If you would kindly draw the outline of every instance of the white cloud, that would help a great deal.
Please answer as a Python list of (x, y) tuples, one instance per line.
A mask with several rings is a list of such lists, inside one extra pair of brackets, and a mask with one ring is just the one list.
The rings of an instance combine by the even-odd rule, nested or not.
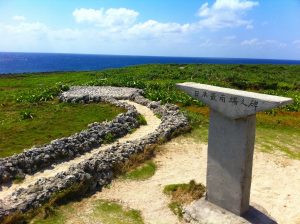
[[(237, 0), (231, 1), (217, 0), (212, 4), (205, 3), (200, 8), (195, 22), (184, 23), (170, 22), (162, 22), (152, 19), (144, 21), (137, 21), (139, 13), (132, 9), (120, 8), (99, 9), (83, 8), (78, 8), (73, 11), (73, 18), (79, 25), (75, 28), (59, 28), (52, 27), (37, 21), (32, 21), (21, 16), (16, 16), (11, 23), (0, 25), (0, 35), (1, 37), (0, 50), (11, 49), (15, 50), (30, 51), (37, 49), (45, 49), (44, 51), (50, 51), (46, 49), (52, 49), (62, 52), (82, 52), (87, 51), (96, 53), (101, 52), (106, 48), (106, 53), (128, 53), (141, 52), (146, 49), (154, 55), (158, 51), (181, 52), (182, 49), (195, 52), (207, 49), (212, 49), (217, 46), (240, 46), (236, 36), (232, 35), (223, 37), (223, 34), (218, 40), (210, 39), (202, 29), (217, 29), (242, 26), (246, 28), (251, 28), (251, 21), (245, 20), (243, 16), (245, 11), (251, 9), (259, 3), (248, 1)], [(247, 45), (247, 41), (242, 45)], [(213, 55), (213, 50), (209, 52)]]
[(252, 21), (243, 19), (243, 17), (246, 11), (251, 9), (260, 3), (252, 1), (236, 0), (216, 0), (210, 8), (208, 3), (204, 3), (199, 9), (197, 15), (201, 18), (198, 24), (199, 27), (213, 29), (219, 29), (229, 27), (235, 27), (244, 26), (248, 29), (253, 28)]
[(95, 25), (102, 28), (101, 30), (98, 30), (98, 34), (101, 38), (109, 36), (114, 39), (134, 39), (138, 38), (145, 39), (157, 38), (184, 34), (192, 29), (192, 25), (188, 23), (187, 24), (171, 23), (162, 23), (152, 19), (142, 22), (137, 23), (136, 21), (139, 13), (133, 10), (124, 8), (112, 8), (105, 10), (103, 8), (98, 10), (94, 9), (89, 9), (81, 8), (73, 11), (73, 15), (77, 23), (82, 23), (87, 22)]
[(73, 11), (73, 15), (75, 18), (76, 22), (81, 23), (86, 22), (94, 24), (101, 27), (108, 28), (114, 28), (112, 29), (119, 28), (117, 29), (131, 26), (135, 22), (137, 17), (138, 17), (139, 13), (133, 10), (124, 8), (112, 8), (105, 10), (102, 8), (98, 10), (97, 9), (93, 9), (79, 8), (81, 9), (76, 9)]
[(17, 15), (12, 18), (15, 22), (16, 21), (21, 22), (26, 20), (27, 19), (23, 16), (19, 16)]
[(99, 32), (107, 32), (101, 34), (102, 37), (109, 35), (113, 38), (117, 37), (122, 39), (137, 38), (152, 38), (167, 37), (177, 35), (177, 36), (199, 31), (203, 28), (218, 29), (229, 27), (234, 27), (243, 26), (249, 29), (253, 28), (251, 21), (242, 19), (244, 12), (258, 5), (258, 2), (241, 0), (216, 0), (210, 7), (208, 3), (204, 3), (199, 9), (198, 16), (202, 18), (196, 22), (183, 24), (171, 22), (166, 22), (164, 23), (151, 19), (144, 22), (136, 22), (139, 15), (135, 10), (123, 8), (96, 9), (86, 8), (74, 9), (73, 15), (77, 23), (89, 23), (102, 28)]
[(214, 8), (218, 10), (228, 9), (233, 10), (245, 10), (250, 9), (253, 7), (258, 5), (258, 2), (251, 1), (239, 0), (218, 0), (214, 3), (213, 8)]
[(148, 20), (147, 22), (141, 23), (136, 24), (129, 29), (128, 30), (128, 34), (131, 36), (139, 37), (137, 36), (146, 37), (158, 37), (168, 35), (172, 35), (183, 34), (189, 31), (191, 27), (190, 24), (169, 23), (161, 23), (157, 21), (153, 20)]
[(266, 46), (270, 46), (280, 48), (286, 47), (287, 45), (288, 44), (279, 41), (270, 39), (271, 40), (260, 40), (256, 38), (252, 38), (254, 39), (245, 40), (241, 42), (241, 45), (246, 46), (259, 46), (261, 47)]

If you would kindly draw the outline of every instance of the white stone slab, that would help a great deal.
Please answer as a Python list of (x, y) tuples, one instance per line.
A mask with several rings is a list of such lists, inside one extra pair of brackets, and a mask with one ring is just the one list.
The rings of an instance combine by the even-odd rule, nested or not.
[(270, 109), (286, 105), (294, 101), (290, 98), (282, 97), (239, 90), (231, 89), (202, 84), (190, 82), (176, 84), (178, 88), (182, 89), (186, 92), (191, 96), (205, 103), (211, 108), (232, 119), (235, 119), (252, 115), (260, 111), (270, 110)]

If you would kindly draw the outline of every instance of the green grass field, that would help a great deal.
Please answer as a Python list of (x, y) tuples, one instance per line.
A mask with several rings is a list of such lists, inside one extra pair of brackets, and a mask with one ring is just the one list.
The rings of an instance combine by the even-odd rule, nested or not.
[[(153, 65), (132, 66), (124, 68), (90, 72), (63, 72), (36, 74), (2, 76), (0, 80), (0, 156), (8, 156), (32, 145), (45, 143), (53, 138), (65, 136), (84, 128), (90, 121), (99, 121), (112, 118), (121, 111), (109, 105), (76, 105), (60, 104), (54, 99), (60, 92), (73, 85), (106, 85), (134, 87), (144, 89), (146, 97), (152, 100), (160, 100), (164, 103), (168, 102), (175, 103), (180, 106), (190, 119), (193, 129), (189, 136), (203, 141), (207, 140), (208, 116), (208, 109), (202, 103), (195, 100), (175, 88), (176, 83), (191, 81), (257, 92), (284, 96), (293, 98), (294, 103), (285, 107), (257, 115), (257, 143), (262, 151), (271, 152), (279, 150), (293, 158), (300, 158), (299, 140), (300, 126), (300, 66), (296, 65), (196, 65), (180, 65), (176, 64), (170, 65)], [(21, 132), (25, 135), (24, 140), (18, 138)], [(87, 110), (83, 108), (91, 107)], [(63, 116), (58, 116), (59, 112)], [(35, 131), (25, 131), (30, 129)], [(88, 114), (79, 116), (83, 113)], [(69, 122), (60, 122), (65, 120)]]
[[(123, 111), (123, 110), (112, 105), (102, 103), (100, 104), (80, 104), (60, 103), (56, 100), (51, 101), (35, 103), (21, 103), (9, 104), (2, 106), (0, 114), (0, 157), (10, 156), (14, 153), (20, 153), (23, 149), (32, 147), (34, 145), (40, 145), (48, 143), (52, 140), (62, 137), (67, 137), (75, 133), (87, 128), (87, 125), (96, 121), (100, 122), (106, 120), (110, 120)], [(25, 111), (32, 117), (24, 116)]]

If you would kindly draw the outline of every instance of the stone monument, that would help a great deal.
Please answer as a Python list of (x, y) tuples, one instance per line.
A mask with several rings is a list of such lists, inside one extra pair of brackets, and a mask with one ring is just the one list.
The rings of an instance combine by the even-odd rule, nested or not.
[(249, 209), (250, 190), (251, 184), (253, 155), (255, 138), (256, 113), (291, 103), (293, 99), (282, 97), (269, 95), (250, 92), (218, 87), (209, 85), (188, 82), (186, 83), (177, 84), (177, 87), (189, 94), (191, 96), (202, 101), (210, 107), (210, 113), (208, 147), (207, 176), (207, 192), (206, 199), (210, 202), (223, 208), (237, 215), (241, 215)]

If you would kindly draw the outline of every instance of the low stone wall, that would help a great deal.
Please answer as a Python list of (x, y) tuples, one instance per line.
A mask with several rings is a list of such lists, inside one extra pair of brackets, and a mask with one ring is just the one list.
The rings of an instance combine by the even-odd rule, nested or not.
[[(5, 201), (0, 208), (0, 220), (16, 212), (25, 212), (29, 210), (37, 208), (47, 202), (57, 193), (75, 186), (84, 185), (87, 191), (92, 191), (97, 190), (110, 183), (113, 177), (116, 166), (126, 162), (133, 156), (142, 153), (149, 148), (154, 147), (158, 143), (164, 140), (170, 139), (176, 132), (181, 132), (188, 129), (188, 122), (186, 117), (180, 112), (178, 107), (170, 104), (162, 105), (157, 102), (152, 102), (139, 95), (133, 95), (129, 98), (137, 103), (147, 106), (156, 113), (160, 115), (162, 121), (158, 128), (152, 133), (141, 139), (120, 144), (116, 144), (104, 151), (101, 151), (92, 157), (70, 167), (68, 171), (57, 174), (55, 177), (41, 179), (26, 189), (19, 189), (13, 193), (11, 197), (5, 199)], [(74, 96), (70, 97), (64, 95), (61, 100), (75, 100)], [(82, 100), (81, 95), (79, 100)]]
[(133, 129), (138, 127), (139, 125), (137, 118), (138, 114), (135, 107), (112, 98), (88, 97), (84, 96), (71, 99), (60, 99), (67, 101), (88, 103), (95, 102), (107, 102), (123, 108), (128, 111), (119, 115), (116, 118), (109, 122), (95, 123), (90, 124), (87, 129), (68, 137), (58, 139), (42, 146), (29, 149), (22, 153), (8, 157), (0, 159), (0, 184), (9, 182), (16, 178), (23, 178), (27, 174), (32, 174), (43, 169), (47, 168), (56, 163), (72, 159), (93, 149), (100, 146), (104, 142), (107, 135), (110, 134), (112, 138), (116, 139), (125, 135)]

